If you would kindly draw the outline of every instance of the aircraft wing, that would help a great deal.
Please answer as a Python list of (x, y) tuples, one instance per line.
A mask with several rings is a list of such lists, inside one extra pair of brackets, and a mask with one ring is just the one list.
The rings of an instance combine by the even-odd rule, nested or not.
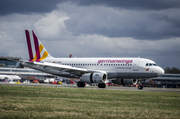
[(67, 65), (63, 65), (52, 63), (42, 62), (44, 63), (40, 62), (24, 62), (30, 65), (32, 65), (43, 68), (45, 70), (55, 70), (61, 72), (59, 73), (64, 72), (66, 72), (80, 76), (85, 73), (88, 73), (89, 72), (88, 69), (74, 67)]

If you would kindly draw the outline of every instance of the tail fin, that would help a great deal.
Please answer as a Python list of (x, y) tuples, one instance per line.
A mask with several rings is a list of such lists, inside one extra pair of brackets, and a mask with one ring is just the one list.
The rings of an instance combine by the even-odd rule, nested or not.
[(51, 57), (50, 55), (46, 50), (42, 44), (33, 31), (34, 30), (25, 30), (26, 37), (29, 54), (29, 56), (30, 60), (28, 61), (36, 61), (38, 62), (49, 57)]

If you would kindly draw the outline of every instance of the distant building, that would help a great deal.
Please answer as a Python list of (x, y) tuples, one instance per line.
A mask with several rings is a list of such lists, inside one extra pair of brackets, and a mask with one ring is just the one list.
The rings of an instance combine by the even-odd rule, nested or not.
[(0, 75), (16, 75), (20, 77), (25, 80), (31, 80), (31, 81), (33, 80), (40, 79), (42, 80), (48, 78), (54, 78), (57, 77), (50, 74), (45, 73), (32, 69), (28, 68), (24, 68), (24, 67), (19, 61), (22, 59), (18, 57), (6, 57), (0, 56)]
[(161, 85), (168, 88), (179, 88), (180, 86), (180, 74), (165, 74), (160, 77), (153, 78), (152, 77), (151, 82), (157, 83), (156, 82)]
[(19, 62), (21, 58), (17, 57), (8, 57), (0, 56), (0, 67), (14, 68), (23, 68), (23, 64), (22, 66), (20, 62)]
[(33, 69), (25, 68), (0, 68), (0, 75), (16, 75), (22, 78), (22, 79), (29, 80), (40, 79), (42, 80), (46, 78), (53, 78), (57, 77), (50, 74), (44, 73)]

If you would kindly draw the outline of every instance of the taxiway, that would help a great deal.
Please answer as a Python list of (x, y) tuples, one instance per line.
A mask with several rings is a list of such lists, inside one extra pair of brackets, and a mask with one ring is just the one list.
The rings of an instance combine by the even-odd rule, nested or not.
[[(147, 87), (144, 87), (143, 90), (139, 90), (138, 88), (134, 87), (129, 87), (119, 86), (121, 87), (108, 86), (105, 88), (99, 88), (96, 86), (87, 86), (81, 89), (91, 89), (106, 90), (121, 90), (136, 91), (146, 91), (161, 92), (180, 92), (180, 89), (163, 88), (156, 88), (150, 87), (152, 88)], [(4, 82), (0, 82), (0, 85), (6, 85), (21, 86), (28, 86), (47, 87), (63, 88), (80, 88), (75, 85), (65, 85), (49, 84), (39, 84), (25, 83), (17, 84)]]

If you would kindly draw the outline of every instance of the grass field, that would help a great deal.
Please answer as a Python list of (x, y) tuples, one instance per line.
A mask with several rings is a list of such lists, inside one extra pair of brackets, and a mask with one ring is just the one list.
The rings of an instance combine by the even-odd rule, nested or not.
[(42, 87), (32, 87), (12, 86), (0, 85), (0, 118), (7, 119), (18, 119), (20, 118), (24, 119), (29, 118), (35, 118), (39, 119), (40, 118), (58, 118), (79, 119), (84, 118), (88, 119), (99, 118), (103, 119), (128, 118), (175, 118), (180, 119), (180, 93), (174, 92), (157, 92), (135, 91), (114, 90), (92, 89), (80, 89), (64, 88)]

